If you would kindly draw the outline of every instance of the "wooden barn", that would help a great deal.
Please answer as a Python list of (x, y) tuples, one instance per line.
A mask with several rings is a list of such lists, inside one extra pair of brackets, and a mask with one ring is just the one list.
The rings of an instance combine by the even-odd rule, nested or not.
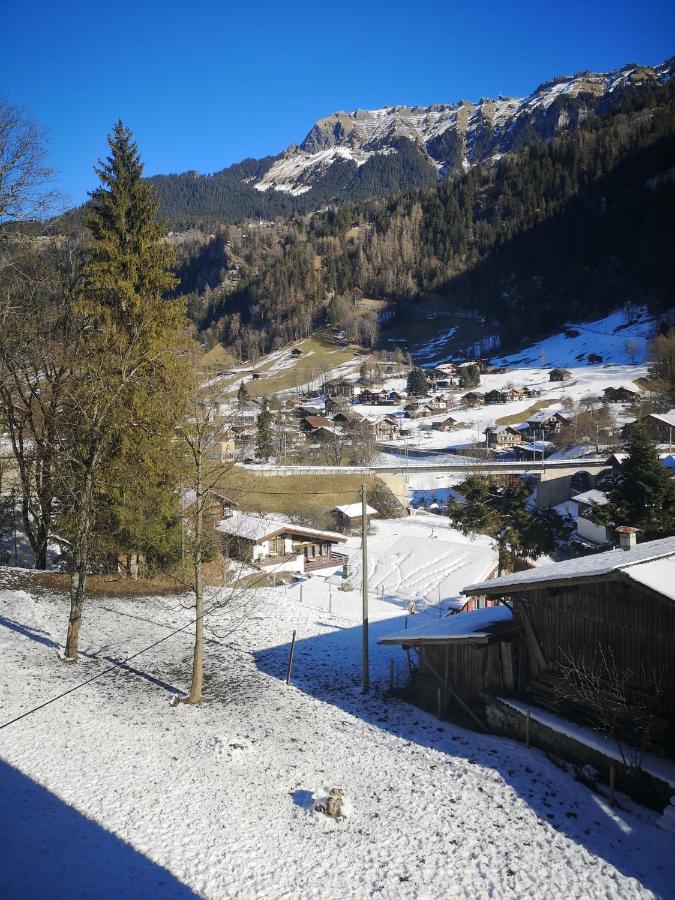
[(511, 603), (520, 632), (517, 655), (516, 690), (524, 697), (551, 711), (593, 725), (598, 711), (575, 680), (597, 679), (610, 696), (620, 682), (626, 703), (650, 710), (655, 718), (654, 742), (675, 754), (675, 536), (634, 546), (635, 529), (619, 529), (622, 548), (516, 573), (466, 587), (462, 593), (477, 594)]
[(496, 725), (505, 703), (573, 723), (573, 728), (605, 730), (608, 707), (614, 717), (614, 736), (638, 746), (643, 739), (648, 720), (650, 746), (657, 752), (675, 757), (675, 536), (634, 546), (635, 529), (624, 528), (620, 533), (624, 548), (521, 571), (468, 586), (461, 593), (500, 605), (456, 614), (381, 638), (379, 643), (396, 644), (417, 652), (418, 662), (410, 695), (413, 701), (444, 716), (454, 713), (468, 717), (480, 728), (521, 736), (521, 725), (510, 731)]

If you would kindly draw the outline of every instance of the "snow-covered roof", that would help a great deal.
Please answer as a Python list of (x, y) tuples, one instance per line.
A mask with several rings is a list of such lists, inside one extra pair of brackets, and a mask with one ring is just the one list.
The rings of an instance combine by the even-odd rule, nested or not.
[(650, 418), (656, 419), (670, 426), (675, 427), (675, 409), (672, 409), (667, 412), (661, 413), (653, 413), (649, 415), (649, 419)]
[(585, 492), (578, 494), (573, 497), (573, 500), (578, 503), (594, 504), (599, 505), (606, 505), (609, 501), (607, 495), (602, 491), (596, 489), (592, 489)]
[[(355, 503), (353, 504), (341, 505), (333, 508), (349, 518), (354, 518), (362, 514), (362, 503)], [(368, 515), (373, 515), (377, 513), (377, 510), (366, 504), (366, 511)]]
[(632, 580), (653, 590), (675, 601), (675, 558), (669, 557), (629, 566), (623, 573)]
[(494, 594), (509, 593), (511, 589), (531, 589), (543, 583), (556, 581), (598, 577), (619, 571), (630, 577), (629, 567), (661, 559), (670, 573), (670, 579), (675, 585), (675, 536), (639, 544), (631, 550), (615, 549), (601, 553), (551, 564), (527, 571), (509, 574), (495, 579), (466, 586), (462, 591), (463, 594)]
[(501, 605), (464, 613), (458, 613), (439, 619), (432, 619), (416, 626), (384, 636), (378, 640), (378, 644), (410, 644), (445, 643), (459, 641), (466, 641), (484, 643), (493, 635), (499, 631), (508, 630), (513, 620), (512, 613), (509, 607)]
[(256, 542), (285, 530), (297, 534), (337, 541), (346, 541), (345, 536), (336, 532), (318, 530), (304, 526), (300, 526), (272, 516), (261, 516), (234, 510), (230, 516), (220, 521), (216, 527), (216, 531)]

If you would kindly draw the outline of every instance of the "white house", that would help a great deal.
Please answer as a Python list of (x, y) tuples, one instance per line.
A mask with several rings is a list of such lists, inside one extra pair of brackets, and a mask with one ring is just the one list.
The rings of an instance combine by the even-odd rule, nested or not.
[(342, 556), (334, 552), (335, 546), (347, 540), (344, 535), (297, 525), (272, 516), (262, 516), (231, 509), (230, 514), (217, 524), (216, 530), (222, 537), (224, 550), (228, 555), (253, 564), (260, 568), (281, 572), (303, 573), (307, 571), (338, 565), (343, 561)]

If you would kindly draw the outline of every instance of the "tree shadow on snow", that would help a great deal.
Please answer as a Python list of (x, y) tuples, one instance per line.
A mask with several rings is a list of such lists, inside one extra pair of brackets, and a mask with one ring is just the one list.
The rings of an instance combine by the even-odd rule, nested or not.
[[(336, 630), (296, 641), (292, 679), (293, 687), (386, 731), (407, 742), (447, 753), (449, 757), (492, 769), (525, 801), (538, 817), (542, 828), (549, 825), (596, 856), (605, 860), (625, 875), (636, 879), (658, 896), (670, 896), (675, 877), (672, 837), (658, 828), (639, 823), (643, 836), (647, 827), (649, 840), (638, 844), (631, 832), (638, 821), (620, 810), (611, 810), (602, 799), (555, 765), (540, 751), (528, 748), (510, 739), (470, 731), (452, 723), (442, 721), (415, 706), (397, 698), (386, 696), (389, 660), (394, 660), (399, 685), (408, 679), (408, 662), (400, 647), (376, 646), (379, 637), (401, 631), (404, 626), (403, 617), (370, 623), (371, 693), (365, 697), (361, 692), (361, 627), (331, 627)], [(290, 643), (254, 652), (255, 663), (262, 672), (285, 681)], [(517, 807), (504, 809), (503, 816), (511, 821), (524, 815)]]
[(0, 871), (0, 896), (13, 900), (42, 897), (59, 898), (85, 897), (98, 898), (139, 898), (157, 897), (185, 899), (198, 896), (172, 874), (90, 819), (84, 816), (10, 765), (0, 761)]
[[(108, 655), (104, 655), (105, 647), (95, 652), (89, 652), (79, 649), (79, 655), (91, 660), (104, 660), (137, 677), (163, 689), (176, 696), (186, 696), (186, 692), (162, 679)], [(26, 637), (33, 641), (61, 653), (64, 650), (63, 646), (51, 638), (45, 631), (24, 625), (16, 621), (0, 615), (0, 626)]]

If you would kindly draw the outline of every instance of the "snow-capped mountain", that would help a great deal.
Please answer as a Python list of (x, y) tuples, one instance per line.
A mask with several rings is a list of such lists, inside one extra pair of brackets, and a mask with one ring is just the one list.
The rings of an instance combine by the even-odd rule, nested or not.
[(259, 179), (249, 181), (258, 192), (276, 191), (298, 196), (319, 185), (338, 163), (342, 164), (340, 172), (345, 174), (381, 157), (413, 149), (421, 154), (425, 163), (442, 177), (480, 163), (488, 163), (529, 142), (536, 136), (548, 140), (561, 131), (571, 130), (594, 114), (608, 111), (632, 88), (666, 82), (675, 75), (674, 57), (659, 66), (651, 67), (630, 64), (610, 73), (584, 73), (556, 78), (539, 86), (530, 96), (523, 98), (502, 97), (474, 102), (463, 100), (452, 104), (423, 107), (399, 106), (349, 112), (336, 112), (317, 122), (300, 145), (289, 147)]

